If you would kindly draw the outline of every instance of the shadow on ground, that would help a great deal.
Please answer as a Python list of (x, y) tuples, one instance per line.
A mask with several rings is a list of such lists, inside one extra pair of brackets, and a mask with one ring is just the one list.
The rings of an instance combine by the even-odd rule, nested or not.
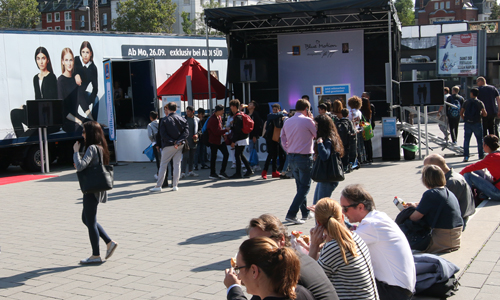
[(36, 278), (41, 276), (50, 274), (54, 273), (58, 273), (68, 271), (81, 266), (67, 266), (69, 267), (64, 267), (46, 268), (30, 271), (23, 273), (18, 274), (8, 277), (0, 277), (0, 289), (4, 289), (9, 288), (20, 286), (25, 284), (24, 282), (28, 280)]
[(229, 241), (232, 240), (236, 240), (242, 237), (247, 235), (246, 229), (239, 229), (235, 230), (225, 231), (220, 231), (211, 233), (207, 233), (189, 238), (186, 241), (178, 243), (178, 245), (185, 245), (200, 244), (198, 245), (207, 244), (211, 244)]

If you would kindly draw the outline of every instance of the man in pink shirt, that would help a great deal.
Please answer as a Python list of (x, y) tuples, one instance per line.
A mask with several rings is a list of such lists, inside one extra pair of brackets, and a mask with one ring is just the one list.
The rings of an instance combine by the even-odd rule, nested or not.
[[(287, 221), (297, 224), (303, 224), (310, 214), (306, 207), (307, 199), (307, 195), (309, 191), (311, 183), (311, 171), (313, 163), (313, 143), (316, 136), (316, 127), (310, 111), (310, 104), (307, 100), (301, 99), (296, 102), (296, 111), (295, 115), (284, 123), (281, 133), (281, 141), (283, 149), (287, 152), (288, 162), (296, 182), (297, 188), (297, 192), (286, 216)], [(302, 219), (297, 219), (299, 208), (302, 214)]]

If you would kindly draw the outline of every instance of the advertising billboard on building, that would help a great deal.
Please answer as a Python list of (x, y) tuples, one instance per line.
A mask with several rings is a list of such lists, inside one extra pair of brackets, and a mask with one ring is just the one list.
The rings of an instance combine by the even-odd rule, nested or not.
[(484, 52), (486, 43), (485, 36), (481, 31), (467, 31), (465, 32), (459, 32), (440, 34), (437, 35), (437, 75), (440, 77), (460, 76), (467, 77), (477, 76), (483, 72), (485, 68), (484, 64), (485, 54)]

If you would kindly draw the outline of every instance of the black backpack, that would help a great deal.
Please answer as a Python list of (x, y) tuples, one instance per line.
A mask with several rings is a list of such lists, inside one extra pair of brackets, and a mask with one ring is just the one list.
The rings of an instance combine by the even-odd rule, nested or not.
[(482, 104), (479, 100), (475, 99), (470, 99), (465, 102), (464, 107), (464, 121), (468, 123), (477, 123), (481, 121), (481, 104)]
[(350, 140), (352, 137), (352, 126), (349, 126), (353, 123), (349, 124), (351, 121), (347, 119), (337, 119), (335, 122), (339, 136), (340, 137), (345, 148), (347, 147), (347, 150), (350, 144)]

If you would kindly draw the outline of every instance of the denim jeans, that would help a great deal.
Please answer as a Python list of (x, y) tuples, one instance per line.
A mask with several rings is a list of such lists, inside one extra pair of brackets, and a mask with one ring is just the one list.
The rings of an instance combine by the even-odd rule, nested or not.
[(293, 154), (291, 152), (288, 156), (288, 162), (295, 180), (296, 184), (297, 192), (289, 209), (286, 216), (288, 218), (293, 218), (297, 217), (297, 214), (300, 208), (303, 218), (307, 217), (309, 213), (306, 207), (307, 205), (307, 195), (310, 189), (311, 181), (311, 171), (313, 163), (312, 155)]
[(464, 125), (464, 156), (466, 157), (470, 156), (469, 146), (470, 144), (470, 139), (473, 133), (475, 136), (477, 141), (478, 147), (478, 153), (480, 158), (484, 156), (483, 145), (483, 138), (482, 133), (483, 135), (482, 124), (480, 123), (471, 123), (465, 122)]
[(195, 167), (197, 168), (199, 163), (200, 164), (203, 166), (206, 166), (207, 162), (207, 149), (206, 145), (200, 142), (199, 142), (196, 149), (195, 158)]
[(500, 201), (500, 191), (497, 187), (493, 185), (490, 178), (485, 178), (484, 171), (477, 171), (464, 174), (464, 177), (467, 182), (472, 188), (476, 188), (482, 192), (492, 200)]
[(332, 193), (339, 184), (338, 182), (318, 182), (315, 190), (313, 204), (315, 205), (321, 199), (326, 197), (330, 198)]

